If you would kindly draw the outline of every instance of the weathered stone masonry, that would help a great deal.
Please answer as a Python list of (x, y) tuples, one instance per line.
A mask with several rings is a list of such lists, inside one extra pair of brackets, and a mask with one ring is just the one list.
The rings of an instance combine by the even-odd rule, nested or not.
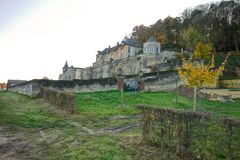
[(63, 68), (62, 74), (59, 75), (59, 81), (51, 80), (34, 80), (10, 86), (8, 90), (31, 96), (37, 96), (40, 92), (40, 87), (47, 87), (62, 91), (75, 92), (84, 92), (99, 91), (114, 90), (118, 89), (118, 84), (119, 78), (129, 86), (129, 88), (136, 86), (141, 90), (150, 91), (169, 91), (169, 89), (176, 87), (176, 82), (179, 81), (176, 71), (176, 65), (173, 61), (173, 58), (176, 53), (171, 51), (161, 51), (160, 44), (151, 37), (144, 45), (143, 53), (139, 53), (142, 49), (140, 45), (132, 38), (125, 40), (113, 47), (106, 48), (102, 51), (99, 51), (96, 58), (96, 62), (90, 67), (82, 68), (69, 67), (67, 61)]
[(151, 38), (145, 43), (143, 48), (133, 39), (128, 39), (124, 40), (120, 45), (119, 42), (116, 46), (112, 47), (106, 48), (102, 51), (98, 51), (98, 53), (96, 56), (96, 61), (91, 67), (83, 68), (78, 68), (72, 67), (74, 66), (69, 67), (67, 61), (64, 66), (62, 74), (59, 75), (59, 80), (65, 80), (82, 79), (80, 80), (98, 79), (111, 77), (115, 77), (118, 71), (118, 70), (122, 70), (122, 75), (126, 76), (139, 74), (140, 72), (147, 73), (152, 73), (157, 72), (163, 69), (157, 70), (159, 65), (166, 64), (172, 61), (176, 52), (170, 51), (161, 51), (160, 44), (153, 38)]
[[(56, 90), (60, 91), (75, 92), (89, 92), (98, 91), (117, 90), (118, 88), (118, 82), (117, 78), (113, 77), (109, 77), (111, 78), (94, 79), (88, 80), (74, 80), (70, 81), (56, 80), (37, 80), (37, 79), (18, 84), (11, 86), (8, 87), (8, 90), (26, 95), (33, 97), (35, 97), (39, 95), (41, 90), (40, 89), (41, 87), (45, 87)], [(169, 89), (176, 87), (176, 80), (180, 86), (183, 83), (180, 83), (176, 72), (172, 71), (167, 71), (165, 72), (159, 72), (144, 74), (143, 75), (141, 79), (141, 84), (140, 84), (143, 90), (148, 91), (169, 91)], [(128, 76), (123, 76), (124, 80), (134, 80), (139, 81), (139, 75), (132, 75)]]

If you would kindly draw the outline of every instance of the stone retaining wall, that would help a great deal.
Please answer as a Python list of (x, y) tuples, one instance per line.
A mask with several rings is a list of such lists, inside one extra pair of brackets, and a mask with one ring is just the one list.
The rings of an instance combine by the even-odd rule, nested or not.
[(162, 72), (159, 74), (150, 76), (144, 79), (144, 85), (145, 91), (171, 91), (176, 89), (176, 85), (177, 86), (183, 85), (183, 83), (180, 79), (177, 73), (173, 71), (168, 71), (170, 72)]
[(112, 90), (117, 89), (117, 79), (115, 78), (104, 78), (106, 79), (102, 79), (82, 80), (75, 80), (71, 81), (59, 80), (38, 80), (36, 79), (19, 84), (8, 86), (7, 90), (10, 91), (15, 92), (33, 97), (37, 97), (40, 93), (40, 87), (45, 87), (53, 89), (60, 91), (77, 92), (84, 92), (97, 91)]
[[(36, 79), (19, 84), (14, 85), (8, 87), (8, 90), (11, 91), (34, 97), (38, 96), (40, 92), (40, 87), (46, 87), (60, 91), (75, 92), (91, 92), (96, 91), (117, 90), (118, 88), (118, 80), (115, 78), (110, 77), (112, 78), (93, 79), (89, 80), (75, 80), (71, 81), (61, 80), (38, 80)], [(138, 75), (126, 76), (123, 78), (126, 80), (130, 80), (134, 79), (137, 81), (141, 81), (141, 87), (143, 91), (165, 91), (174, 90), (176, 87), (176, 81), (178, 86), (182, 84), (182, 83), (178, 77), (177, 73), (173, 71), (166, 71), (168, 72), (152, 73), (143, 74), (143, 78), (142, 76), (140, 80)]]
[(240, 88), (240, 79), (235, 79), (233, 80), (220, 80), (219, 82), (219, 86), (222, 88)]

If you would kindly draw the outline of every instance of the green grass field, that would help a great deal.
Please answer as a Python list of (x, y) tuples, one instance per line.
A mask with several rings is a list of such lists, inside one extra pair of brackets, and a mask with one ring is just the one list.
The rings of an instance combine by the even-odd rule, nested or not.
[[(154, 155), (144, 154), (144, 149), (136, 149), (141, 141), (141, 126), (131, 128), (118, 133), (117, 129), (137, 123), (141, 120), (135, 116), (138, 112), (135, 107), (140, 104), (150, 105), (158, 107), (183, 109), (187, 110), (191, 110), (192, 100), (179, 96), (179, 104), (174, 103), (176, 97), (174, 94), (162, 92), (150, 92), (138, 93), (130, 92), (124, 93), (124, 106), (121, 105), (121, 93), (118, 91), (110, 91), (106, 92), (77, 93), (77, 113), (72, 115), (60, 110), (55, 106), (46, 103), (42, 100), (37, 98), (31, 98), (21, 95), (9, 92), (0, 92), (0, 129), (3, 128), (7, 130), (8, 137), (16, 138), (14, 145), (10, 147), (8, 142), (5, 147), (9, 147), (9, 152), (16, 151), (16, 154), (23, 159), (54, 159), (58, 160), (73, 159), (147, 159), (154, 159)], [(225, 116), (240, 119), (240, 101), (222, 103), (218, 102), (212, 102), (205, 100), (198, 100), (198, 110), (212, 112), (213, 115), (220, 116)], [(0, 155), (2, 154), (0, 148)]]
[[(142, 92), (144, 93), (126, 92), (124, 94), (124, 107), (122, 107), (121, 96), (120, 91), (106, 91), (108, 92), (103, 92), (81, 93), (77, 94), (77, 104), (79, 112), (88, 114), (94, 117), (102, 117), (112, 115), (116, 115), (120, 114), (122, 115), (137, 114), (138, 112), (136, 108), (137, 105), (149, 105), (158, 107), (163, 108), (181, 109), (188, 110), (192, 110), (192, 99), (188, 99), (182, 96), (178, 96), (178, 103), (176, 103), (176, 96), (174, 93), (160, 92)], [(219, 116), (226, 116), (234, 118), (240, 119), (240, 100), (230, 101), (224, 103), (220, 102), (215, 102), (202, 99), (197, 101), (197, 106), (199, 111), (210, 112), (214, 115)]]

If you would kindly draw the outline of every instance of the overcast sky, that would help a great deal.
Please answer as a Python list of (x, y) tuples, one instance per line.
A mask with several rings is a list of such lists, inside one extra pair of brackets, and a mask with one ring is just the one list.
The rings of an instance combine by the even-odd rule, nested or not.
[(67, 59), (69, 64), (75, 67), (84, 67), (91, 66), (94, 61), (98, 50), (102, 50), (106, 47), (115, 45), (122, 40), (124, 36), (130, 34), (134, 26), (143, 24), (148, 26), (154, 23), (159, 19), (163, 19), (169, 15), (173, 17), (179, 16), (184, 9), (213, 1), (214, 0), (122, 0), (0, 0), (0, 73), (0, 82), (5, 82), (9, 79), (21, 79), (25, 80), (40, 79), (46, 75), (49, 79), (58, 79), (58, 75), (62, 72), (62, 67)]

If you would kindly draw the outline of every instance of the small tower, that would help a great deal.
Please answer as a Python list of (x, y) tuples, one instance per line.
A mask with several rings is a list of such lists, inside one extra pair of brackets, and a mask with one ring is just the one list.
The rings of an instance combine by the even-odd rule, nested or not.
[(159, 55), (161, 50), (160, 45), (161, 44), (154, 39), (156, 38), (151, 37), (148, 41), (143, 44), (144, 48), (143, 47), (143, 52), (144, 54), (155, 55)]
[(66, 73), (68, 70), (68, 66), (67, 59), (63, 68), (63, 73)]

